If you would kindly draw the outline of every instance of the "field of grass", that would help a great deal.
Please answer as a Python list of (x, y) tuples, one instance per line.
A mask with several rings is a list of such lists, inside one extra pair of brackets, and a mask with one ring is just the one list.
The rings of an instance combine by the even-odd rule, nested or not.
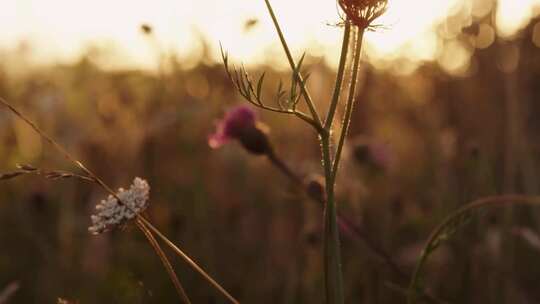
[[(94, 64), (90, 55), (73, 64), (31, 68), (19, 72), (0, 64), (0, 96), (16, 107), (114, 189), (128, 186), (137, 175), (150, 183), (150, 204), (144, 215), (242, 303), (324, 303), (323, 244), (323, 207), (264, 156), (249, 154), (237, 141), (212, 150), (207, 140), (226, 110), (244, 102), (220, 63), (202, 62), (188, 70), (176, 58), (167, 58), (169, 69), (160, 73), (136, 71), (104, 71)], [(378, 69), (365, 62), (360, 69), (358, 94), (335, 188), (338, 214), (349, 223), (340, 232), (345, 303), (405, 303), (411, 278), (429, 234), (449, 214), (475, 199), (506, 194), (538, 196), (540, 189), (540, 51), (534, 40), (540, 20), (536, 19), (516, 37), (474, 50), (468, 72), (452, 75), (435, 63), (427, 62), (411, 73)], [(60, 297), (72, 303), (178, 303), (178, 296), (158, 257), (133, 223), (96, 237), (88, 233), (94, 206), (109, 194), (93, 184), (72, 178), (53, 179), (27, 174), (0, 182), (0, 303), (53, 303)], [(431, 303), (539, 303), (540, 251), (540, 208), (532, 206), (514, 205), (465, 214), (455, 231), (444, 231), (449, 239), (437, 248), (424, 267), (419, 300)], [(319, 181), (323, 176), (319, 143), (313, 130), (299, 119), (253, 108), (269, 130), (268, 137), (280, 159), (303, 181)], [(28, 164), (44, 170), (80, 171), (21, 120), (2, 106), (0, 113), (0, 173), (17, 171), (17, 164)], [(171, 251), (164, 247), (192, 303), (227, 303), (225, 299)], [(318, 108), (326, 111), (336, 73), (317, 58), (307, 56), (304, 65), (311, 73), (308, 84)], [(264, 65), (249, 71), (255, 76), (267, 71), (262, 95), (271, 98), (280, 78), (290, 82), (290, 75)], [(451, 40), (469, 43), (481, 19)]]

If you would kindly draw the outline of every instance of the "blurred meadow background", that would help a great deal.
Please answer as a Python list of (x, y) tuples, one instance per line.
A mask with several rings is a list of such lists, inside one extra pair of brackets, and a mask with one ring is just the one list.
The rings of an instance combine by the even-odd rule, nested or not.
[[(285, 59), (262, 1), (125, 1), (0, 0), (0, 96), (14, 104), (112, 186), (127, 187), (135, 175), (149, 179), (152, 199), (146, 215), (243, 303), (324, 303), (321, 248), (322, 208), (304, 195), (264, 158), (253, 156), (234, 143), (213, 151), (208, 147), (207, 138), (226, 109), (244, 102), (226, 76), (219, 53), (220, 42), (235, 64), (243, 63), (254, 76), (266, 71), (268, 86), (262, 94), (272, 96), (279, 80), (290, 81)], [(403, 303), (408, 280), (429, 232), (452, 210), (482, 196), (511, 193), (540, 195), (540, 2), (532, 0), (393, 1), (378, 31), (367, 33), (357, 101), (345, 156), (337, 186), (339, 211), (366, 234), (372, 245), (352, 232), (341, 234), (346, 303)], [(106, 195), (98, 187), (73, 180), (52, 181), (27, 175), (0, 184), (0, 303), (54, 303), (58, 297), (78, 303), (172, 303), (178, 301), (171, 282), (143, 236), (132, 227), (92, 237), (87, 230), (95, 204)], [(530, 206), (484, 211), (439, 250), (429, 262), (424, 286), (444, 303), (540, 303), (540, 211)], [(319, 108), (325, 109), (332, 91), (341, 32), (336, 1), (273, 1), (297, 60), (305, 50), (310, 78), (308, 84)], [(75, 170), (64, 158), (6, 110), (0, 111), (0, 172), (12, 171), (17, 164), (30, 164), (42, 168)], [(315, 135), (306, 125), (290, 117), (258, 112), (260, 119), (270, 127), (270, 137), (278, 154), (301, 176), (314, 178), (321, 174), (319, 148)], [(200, 277), (175, 257), (176, 271), (194, 303), (226, 303)], [(398, 269), (389, 265), (373, 247), (386, 253)]]

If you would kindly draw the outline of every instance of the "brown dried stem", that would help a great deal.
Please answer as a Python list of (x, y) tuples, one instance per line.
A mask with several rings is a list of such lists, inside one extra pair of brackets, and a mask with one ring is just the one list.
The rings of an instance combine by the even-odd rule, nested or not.
[(144, 234), (156, 253), (160, 259), (170, 278), (173, 283), (178, 294), (182, 300), (186, 304), (191, 304), (191, 302), (185, 291), (174, 270), (169, 260), (157, 241), (152, 234), (152, 232), (145, 226), (143, 222), (137, 219), (136, 223), (139, 228)]
[[(89, 169), (81, 162), (77, 160), (65, 149), (52, 138), (45, 133), (41, 129), (4, 99), (0, 96), (0, 103), (7, 107), (15, 115), (26, 123), (38, 134), (54, 147), (68, 160), (73, 163), (89, 176), (92, 180), (115, 198), (119, 204), (124, 204), (118, 196), (115, 191), (101, 180), (100, 178)], [(190, 266), (191, 266), (210, 282), (212, 286), (213, 286), (235, 304), (239, 303), (193, 261), (148, 221), (142, 216), (135, 212), (137, 220), (140, 220), (145, 226), (149, 228), (155, 233), (177, 254), (186, 260)]]

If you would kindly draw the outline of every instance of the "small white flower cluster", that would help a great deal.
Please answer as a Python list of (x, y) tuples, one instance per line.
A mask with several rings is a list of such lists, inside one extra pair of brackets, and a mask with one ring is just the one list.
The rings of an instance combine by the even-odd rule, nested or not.
[(103, 200), (96, 206), (97, 214), (91, 216), (92, 224), (88, 229), (89, 232), (95, 235), (108, 231), (115, 226), (120, 225), (133, 218), (148, 207), (148, 202), (150, 187), (147, 181), (138, 177), (134, 179), (133, 183), (128, 190), (120, 188), (116, 194), (121, 201), (121, 204), (114, 196), (110, 195), (106, 200)]

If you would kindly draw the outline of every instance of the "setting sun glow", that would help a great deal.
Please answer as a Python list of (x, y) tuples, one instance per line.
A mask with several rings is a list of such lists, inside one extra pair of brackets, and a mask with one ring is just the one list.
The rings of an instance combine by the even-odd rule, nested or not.
[[(188, 61), (199, 56), (206, 45), (211, 47), (209, 57), (218, 58), (218, 46), (220, 41), (234, 58), (250, 63), (260, 63), (281, 56), (275, 33), (262, 1), (181, 0), (131, 1), (109, 1), (105, 0), (85, 1), (51, 0), (47, 1), (29, 0), (0, 1), (0, 25), (4, 30), (0, 32), (0, 50), (28, 49), (29, 57), (34, 62), (40, 63), (73, 61), (91, 47), (106, 50), (107, 56), (101, 63), (107, 67), (155, 67), (159, 51), (177, 55)], [(435, 36), (431, 28), (444, 17), (454, 12), (462, 0), (391, 0), (389, 12), (379, 21), (385, 28), (367, 35), (369, 53), (372, 57), (390, 59), (405, 55), (412, 60), (431, 60), (437, 48)], [(340, 30), (334, 26), (340, 19), (335, 1), (287, 0), (274, 0), (273, 4), (293, 50), (298, 54), (305, 50), (315, 56), (333, 55), (339, 50)], [(500, 2), (497, 24), (504, 35), (509, 35), (523, 24), (523, 20), (531, 17), (531, 7), (539, 1), (533, 0), (506, 0)], [(151, 25), (153, 29), (152, 41), (140, 34), (140, 27), (142, 23)], [(469, 6), (473, 9), (485, 1), (474, 0)], [(251, 20), (251, 26), (245, 26)]]

